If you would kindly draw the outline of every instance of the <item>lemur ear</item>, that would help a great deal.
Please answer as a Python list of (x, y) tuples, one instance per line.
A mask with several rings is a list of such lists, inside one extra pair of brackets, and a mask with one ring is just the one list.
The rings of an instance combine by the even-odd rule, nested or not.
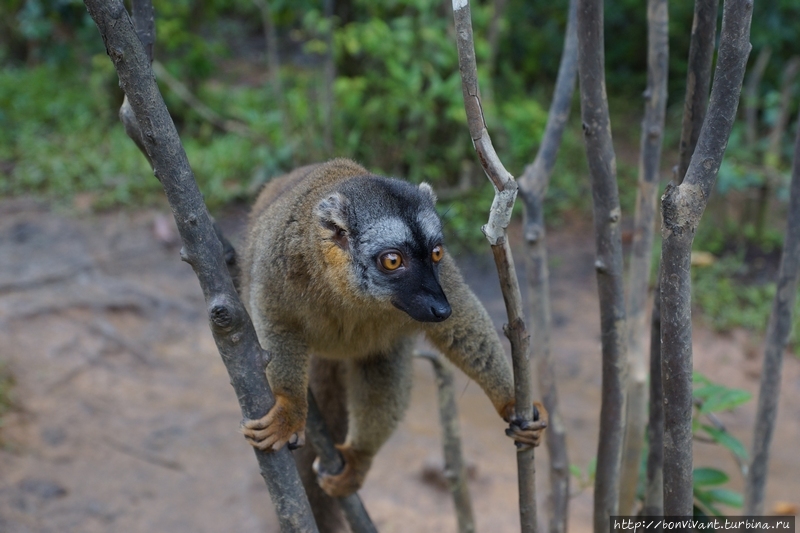
[(436, 194), (434, 192), (430, 184), (426, 182), (420, 182), (419, 187), (420, 191), (430, 196), (433, 203), (436, 204), (437, 200)]
[(329, 229), (334, 232), (334, 238), (341, 247), (346, 247), (346, 241), (349, 228), (347, 223), (348, 217), (349, 200), (338, 192), (334, 192), (322, 200), (315, 209), (315, 213), (321, 225)]

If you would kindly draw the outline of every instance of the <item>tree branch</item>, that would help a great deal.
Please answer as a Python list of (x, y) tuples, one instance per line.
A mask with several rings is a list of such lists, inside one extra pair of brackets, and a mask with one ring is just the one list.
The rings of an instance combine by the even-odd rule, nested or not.
[(570, 110), (577, 72), (577, 0), (571, 0), (563, 50), (553, 97), (543, 138), (533, 163), (527, 166), (519, 181), (520, 195), (524, 204), (524, 234), (527, 245), (526, 263), (528, 284), (532, 336), (537, 340), (532, 346), (532, 356), (537, 365), (537, 372), (543, 403), (549, 414), (550, 424), (546, 434), (546, 441), (550, 463), (550, 513), (549, 533), (566, 533), (569, 513), (570, 485), (569, 459), (567, 453), (565, 424), (559, 412), (554, 363), (550, 348), (551, 318), (549, 279), (544, 217), (544, 201)]
[(665, 403), (670, 406), (665, 411), (664, 463), (664, 514), (672, 516), (691, 516), (693, 507), (692, 434), (692, 399), (691, 292), (690, 261), (692, 241), (714, 184), (736, 114), (748, 55), (750, 50), (749, 32), (752, 15), (752, 0), (725, 0), (719, 54), (708, 111), (683, 183), (669, 185), (662, 198), (662, 267), (661, 280), (662, 302), (662, 369)]
[(459, 533), (475, 533), (475, 527), (471, 500), (468, 489), (467, 476), (462, 451), (454, 385), (454, 379), (452, 371), (437, 354), (429, 352), (420, 352), (415, 355), (429, 360), (434, 368), (438, 392), (439, 412), (443, 435), (444, 459), (445, 463), (444, 474), (454, 501)]
[[(485, 173), (495, 187), (495, 194), (488, 222), (482, 229), (491, 245), (508, 316), (508, 322), (505, 331), (511, 345), (515, 390), (516, 415), (525, 422), (533, 421), (533, 410), (530, 377), (529, 340), (523, 319), (521, 295), (506, 231), (510, 219), (517, 190), (517, 184), (513, 177), (503, 166), (492, 145), (482, 111), (478, 83), (469, 0), (453, 0), (453, 7), (462, 87), (469, 130), (476, 151)], [(521, 529), (523, 533), (537, 532), (538, 527), (535, 494), (534, 448), (518, 449), (517, 458)]]
[(714, 53), (718, 7), (719, 0), (696, 0), (691, 36), (687, 73), (686, 92), (682, 125), (681, 139), (679, 148), (680, 158), (676, 180), (680, 184), (684, 178), (700, 133), (700, 128), (705, 118), (711, 77), (711, 69)]
[[(308, 413), (306, 423), (306, 429), (308, 440), (318, 457), (323, 471), (336, 475), (344, 469), (344, 461), (336, 448), (311, 390), (308, 389)], [(372, 522), (358, 494), (354, 493), (342, 498), (336, 499), (353, 533), (377, 533), (377, 529)]]
[[(244, 417), (254, 419), (262, 417), (275, 402), (263, 369), (269, 356), (260, 348), (255, 331), (226, 271), (221, 243), (215, 236), (213, 226), (189, 165), (176, 130), (157, 87), (148, 58), (122, 2), (118, 0), (85, 0), (87, 9), (97, 25), (120, 79), (120, 85), (128, 97), (131, 109), (142, 126), (142, 140), (157, 177), (161, 182), (173, 211), (184, 246), (180, 254), (194, 269), (204, 294), (211, 329), (218, 349), (227, 368)], [(278, 452), (268, 453), (254, 450), (277, 512), (282, 532), (317, 532), (308, 502), (289, 449), (285, 447)]]
[(647, 432), (649, 446), (648, 450), (644, 506), (642, 512), (642, 516), (663, 516), (664, 490), (663, 476), (664, 462), (664, 401), (662, 375), (661, 344), (661, 299), (660, 282), (657, 281), (654, 293), (654, 300), (651, 318), (650, 347), (650, 378), (649, 412)]
[(752, 450), (752, 459), (745, 485), (745, 502), (744, 513), (749, 515), (764, 514), (764, 494), (768, 470), (769, 452), (774, 431), (779, 398), (783, 358), (792, 325), (792, 319), (800, 269), (800, 129), (795, 143), (788, 219), (775, 296), (769, 321), (765, 345), (765, 355), (762, 370)]
[(758, 139), (758, 114), (760, 98), (759, 95), (759, 90), (761, 82), (772, 52), (770, 47), (763, 47), (759, 52), (754, 65), (747, 77), (744, 89), (744, 110), (746, 125), (746, 137), (747, 143), (751, 146), (755, 145)]
[(626, 346), (622, 248), (620, 222), (621, 215), (616, 178), (616, 166), (604, 80), (604, 63), (603, 0), (580, 0), (578, 5), (579, 67), (582, 118), (592, 189), (597, 259), (595, 265), (597, 275), (600, 306), (602, 342), (602, 393), (594, 507), (594, 532), (601, 533), (609, 530), (609, 516), (617, 514), (620, 466), (622, 445), (625, 402), (624, 377)]
[(649, 0), (647, 9), (648, 23), (648, 80), (645, 95), (645, 113), (641, 130), (639, 173), (633, 240), (629, 271), (627, 308), (629, 325), (627, 342), (628, 358), (628, 373), (625, 434), (620, 479), (619, 513), (623, 515), (635, 514), (634, 508), (647, 415), (647, 373), (646, 353), (642, 333), (648, 331), (647, 316), (645, 310), (649, 291), (656, 206), (667, 95), (668, 59), (668, 12), (666, 0)]

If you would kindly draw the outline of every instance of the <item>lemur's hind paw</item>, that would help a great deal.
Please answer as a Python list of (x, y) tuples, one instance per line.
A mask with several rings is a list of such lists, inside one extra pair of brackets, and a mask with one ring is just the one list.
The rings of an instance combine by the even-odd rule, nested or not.
[(506, 430), (506, 435), (514, 440), (518, 449), (526, 449), (539, 445), (548, 422), (548, 413), (542, 404), (538, 402), (534, 402), (534, 406), (533, 421), (531, 422), (519, 419), (516, 415), (511, 417), (509, 422), (510, 426)]
[(330, 474), (322, 470), (319, 464), (319, 457), (314, 461), (313, 468), (318, 477), (318, 483), (325, 493), (332, 497), (339, 498), (347, 496), (357, 491), (363, 484), (372, 462), (372, 455), (354, 449), (348, 444), (336, 445), (344, 460), (344, 468), (337, 474)]

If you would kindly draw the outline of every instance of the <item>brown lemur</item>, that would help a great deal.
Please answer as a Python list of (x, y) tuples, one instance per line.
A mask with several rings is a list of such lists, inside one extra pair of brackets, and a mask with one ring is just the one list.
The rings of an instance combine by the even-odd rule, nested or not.
[[(241, 295), (253, 321), (260, 343), (272, 355), (265, 371), (277, 402), (262, 419), (245, 421), (242, 430), (248, 442), (260, 450), (276, 450), (288, 443), (293, 447), (303, 444), (309, 384), (334, 435), (345, 442), (337, 446), (345, 459), (344, 471), (337, 474), (319, 472), (317, 481), (327, 495), (338, 497), (355, 492), (362, 484), (375, 455), (397, 425), (409, 403), (413, 338), (420, 332), (485, 391), (498, 413), (511, 426), (505, 432), (522, 446), (537, 446), (547, 422), (547, 412), (537, 402), (534, 423), (522, 423), (515, 415), (512, 372), (494, 326), (482, 305), (464, 282), (454, 262), (443, 247), (442, 225), (435, 209), (435, 196), (430, 186), (376, 176), (352, 161), (340, 159), (300, 168), (267, 184), (252, 209), (241, 267)], [(315, 480), (309, 469), (304, 479)]]

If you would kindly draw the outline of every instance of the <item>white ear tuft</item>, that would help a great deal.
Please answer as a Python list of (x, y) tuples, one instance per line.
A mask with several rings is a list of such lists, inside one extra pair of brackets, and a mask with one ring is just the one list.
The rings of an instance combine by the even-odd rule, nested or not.
[(321, 224), (326, 227), (336, 227), (344, 230), (348, 230), (348, 210), (349, 202), (340, 192), (334, 192), (320, 202), (315, 209), (315, 214), (318, 218)]
[(420, 191), (429, 195), (435, 205), (436, 201), (437, 203), (437, 198), (430, 184), (426, 182), (420, 182), (419, 187)]

